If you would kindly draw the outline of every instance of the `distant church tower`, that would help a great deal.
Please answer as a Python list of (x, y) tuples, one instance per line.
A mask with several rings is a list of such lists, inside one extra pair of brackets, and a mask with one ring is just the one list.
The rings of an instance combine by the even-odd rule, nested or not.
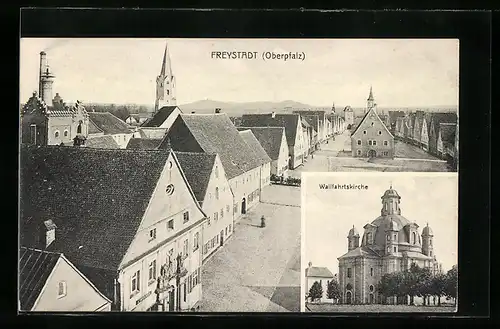
[(370, 89), (369, 96), (367, 100), (367, 107), (366, 112), (373, 108), (375, 112), (376, 110), (376, 104), (373, 95), (372, 88), (370, 85)]
[(159, 110), (162, 106), (169, 106), (176, 105), (175, 88), (175, 78), (172, 73), (171, 63), (167, 44), (165, 48), (162, 64), (162, 67), (160, 73), (157, 77), (156, 82), (156, 93), (155, 108), (155, 112)]

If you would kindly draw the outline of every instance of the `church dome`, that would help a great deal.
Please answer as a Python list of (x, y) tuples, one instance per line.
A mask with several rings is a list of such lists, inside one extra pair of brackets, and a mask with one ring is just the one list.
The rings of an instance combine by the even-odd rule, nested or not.
[(388, 225), (388, 229), (392, 231), (399, 231), (398, 223), (395, 221), (391, 219), (390, 220)]
[(429, 226), (427, 223), (426, 228), (425, 226), (422, 232), (423, 237), (424, 235), (431, 236), (433, 235), (433, 231), (432, 230)]
[(392, 188), (392, 186), (391, 185), (390, 189), (386, 190), (383, 196), (382, 195), (382, 199), (387, 198), (395, 197), (400, 199), (401, 198), (397, 192), (397, 191)]
[(409, 238), (403, 228), (411, 222), (404, 217), (400, 215), (392, 214), (393, 215), (380, 216), (373, 221), (372, 220), (371, 226), (375, 226), (374, 245), (374, 249), (384, 250), (385, 243), (386, 239), (386, 232), (390, 230), (397, 231), (398, 237), (398, 242), (408, 242)]
[(359, 234), (355, 227), (353, 226), (350, 230), (348, 236), (348, 237), (359, 236)]

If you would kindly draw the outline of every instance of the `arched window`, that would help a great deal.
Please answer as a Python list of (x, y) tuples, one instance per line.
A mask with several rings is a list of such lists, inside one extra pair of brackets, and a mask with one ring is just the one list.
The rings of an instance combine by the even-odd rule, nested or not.
[(379, 129), (378, 134), (379, 135), (383, 134), (382, 133)]
[(371, 285), (369, 287), (370, 292), (373, 292), (374, 291), (374, 287), (375, 286)]
[(360, 139), (357, 140), (357, 145), (361, 145), (362, 143)]
[(432, 239), (429, 239), (429, 245), (432, 246)]
[(80, 122), (77, 128), (77, 133), (80, 134), (82, 133), (82, 123)]
[(219, 177), (218, 166), (215, 166), (215, 177), (218, 178)]
[(55, 138), (58, 138), (60, 133), (58, 132), (60, 131), (55, 131), (55, 135), (54, 133)]
[(219, 189), (220, 188), (216, 187), (215, 192), (215, 196), (218, 201), (219, 198)]
[(68, 137), (69, 132), (67, 131), (69, 130), (65, 130), (64, 133), (64, 137)]
[(357, 155), (361, 155), (362, 151), (361, 150), (357, 150)]
[(414, 231), (412, 234), (412, 243), (415, 244), (416, 244), (416, 234)]

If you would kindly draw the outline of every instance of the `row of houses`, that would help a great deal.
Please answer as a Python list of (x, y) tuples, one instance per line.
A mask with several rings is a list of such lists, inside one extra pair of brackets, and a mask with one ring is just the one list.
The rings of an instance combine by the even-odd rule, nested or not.
[(457, 159), (458, 145), (458, 115), (454, 112), (433, 112), (415, 111), (404, 115), (400, 113), (395, 119), (392, 128), (395, 136), (407, 142), (417, 146), (432, 154), (445, 159)]

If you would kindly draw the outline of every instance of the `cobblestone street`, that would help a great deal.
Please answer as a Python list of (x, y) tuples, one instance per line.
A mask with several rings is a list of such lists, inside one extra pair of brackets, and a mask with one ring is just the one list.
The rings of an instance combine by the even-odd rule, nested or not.
[[(218, 252), (203, 265), (203, 295), (201, 303), (201, 310), (209, 312), (279, 312), (300, 311), (300, 189), (296, 187), (276, 186), (268, 186), (263, 190), (261, 203), (252, 208), (235, 226), (235, 233)], [(266, 228), (260, 228), (260, 218), (263, 214), (266, 219)]]

